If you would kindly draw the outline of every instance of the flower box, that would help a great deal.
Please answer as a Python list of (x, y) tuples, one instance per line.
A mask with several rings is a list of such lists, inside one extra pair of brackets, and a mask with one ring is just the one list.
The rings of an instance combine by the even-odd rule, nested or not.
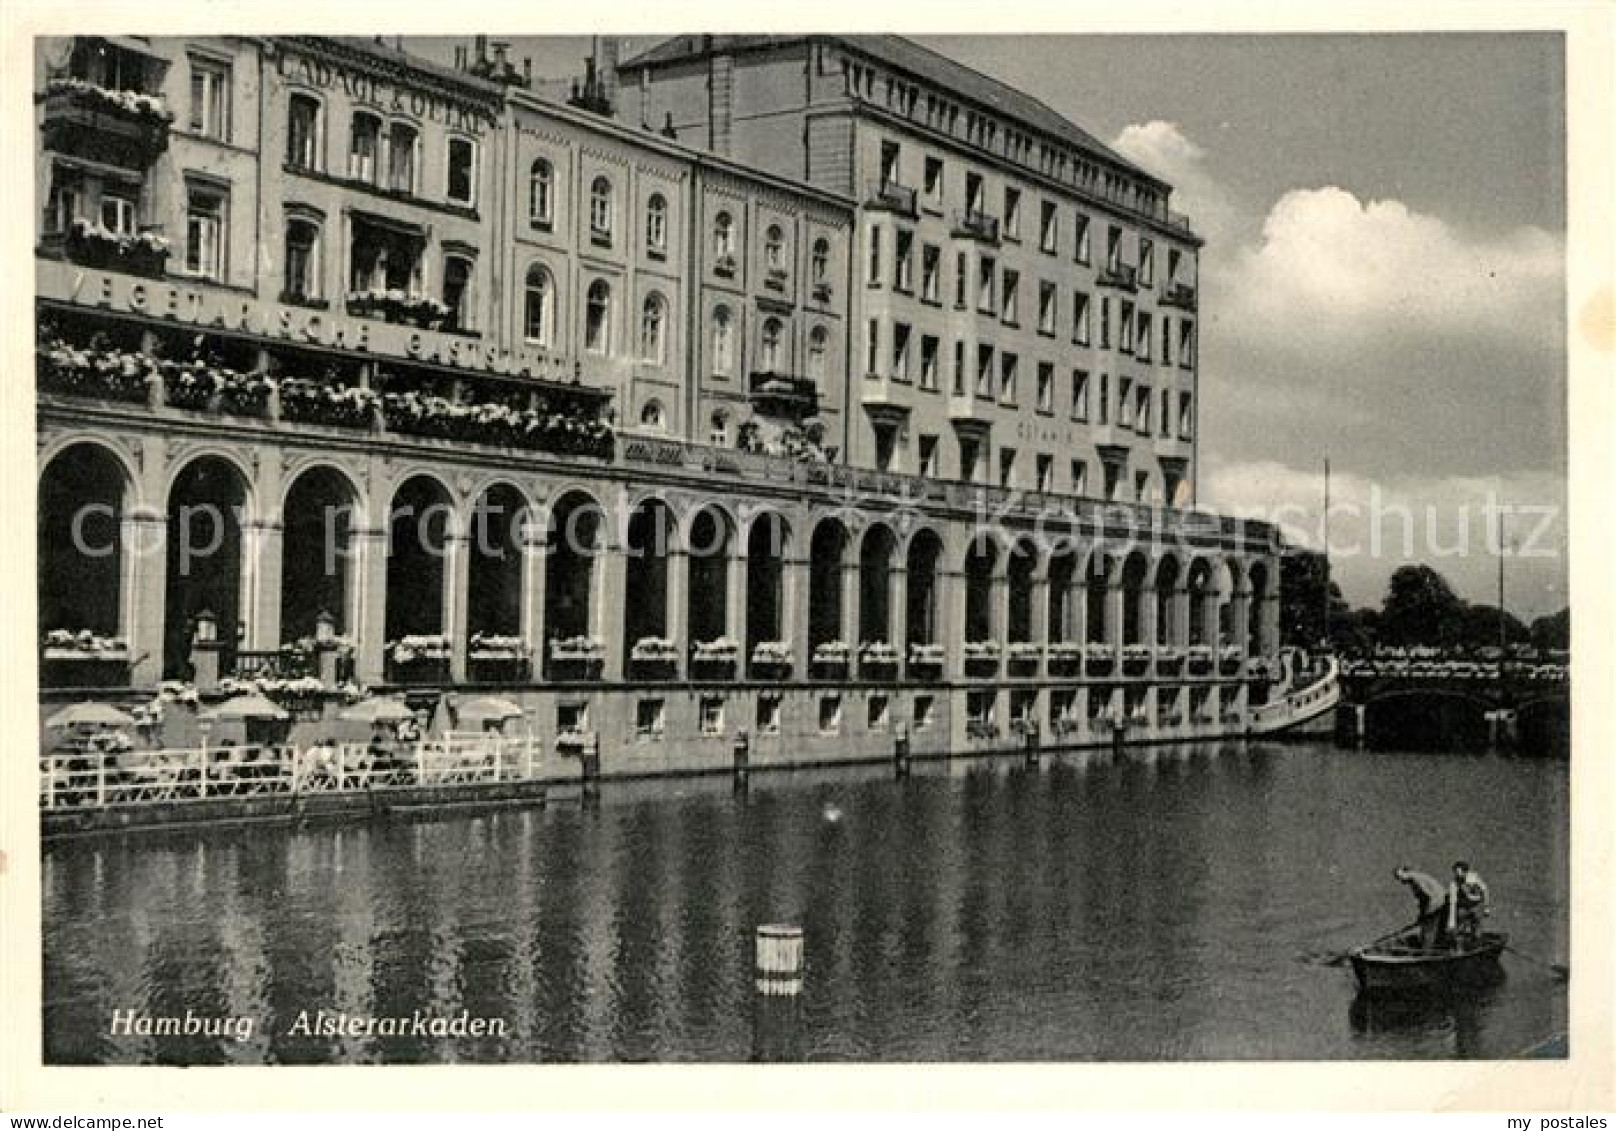
[(368, 430), (373, 424), (380, 397), (372, 390), (355, 386), (325, 385), (308, 379), (290, 378), (281, 380), (279, 391), (281, 420), (293, 423), (305, 423)]
[(967, 641), (964, 645), (963, 650), (964, 658), (969, 662), (998, 661), (1000, 654), (1000, 648), (997, 641), (989, 640), (979, 640), (977, 641)]
[(447, 636), (433, 635), (409, 635), (387, 644), (388, 658), (397, 663), (410, 663), (417, 660), (446, 660), (450, 657), (451, 643)]
[(750, 658), (751, 665), (755, 668), (777, 674), (789, 671), (792, 665), (791, 647), (789, 642), (785, 641), (761, 641), (754, 645)]
[(999, 730), (997, 724), (991, 719), (972, 718), (966, 721), (966, 736), (971, 739), (993, 739), (999, 737)]
[(1114, 650), (1111, 645), (1101, 642), (1091, 642), (1086, 645), (1084, 651), (1085, 659), (1091, 662), (1111, 662), (1114, 658)]
[(1036, 735), (1039, 731), (1037, 719), (1027, 716), (1022, 716), (1011, 719), (1010, 728), (1011, 733), (1019, 736)]
[(143, 404), (149, 398), (150, 359), (132, 352), (74, 347), (55, 338), (47, 338), (36, 347), (36, 378), (42, 392)]
[(468, 648), (469, 658), (489, 660), (524, 659), (531, 655), (531, 649), (523, 637), (518, 636), (475, 633), (471, 638)]
[(946, 652), (944, 646), (937, 644), (924, 644), (916, 643), (909, 646), (909, 662), (912, 666), (933, 668), (940, 667), (945, 663)]
[(452, 313), (447, 306), (430, 296), (418, 295), (395, 289), (350, 292), (347, 296), (346, 305), (348, 314), (359, 317), (380, 318), (391, 323), (413, 325), (426, 329), (436, 329), (448, 320)]
[(885, 666), (895, 666), (898, 662), (899, 656), (895, 647), (886, 641), (870, 641), (861, 645), (859, 651), (859, 658), (862, 664)]
[(1084, 655), (1083, 644), (1069, 641), (1060, 641), (1049, 645), (1047, 651), (1048, 660), (1052, 664), (1069, 664), (1080, 660)]
[(1044, 651), (1043, 646), (1033, 642), (1019, 641), (1011, 643), (1008, 647), (1008, 659), (1012, 664), (1023, 665), (1036, 663), (1043, 657)]
[(67, 232), (62, 246), (68, 259), (85, 266), (112, 270), (152, 278), (160, 278), (164, 274), (169, 251), (168, 241), (158, 233), (146, 232), (137, 234), (115, 232), (89, 220), (81, 218), (74, 220)]
[(630, 653), (631, 662), (642, 664), (659, 664), (666, 665), (675, 663), (678, 658), (678, 648), (674, 641), (668, 638), (650, 636), (639, 638), (631, 648)]
[(160, 97), (104, 87), (78, 78), (63, 77), (50, 80), (38, 100), (43, 103), (42, 131), (47, 149), (75, 153), (95, 160), (139, 167), (149, 164), (166, 149), (173, 117)]
[(194, 411), (206, 411), (211, 407), (220, 384), (217, 374), (201, 362), (179, 363), (162, 361), (159, 365), (163, 378), (165, 404), (171, 407)]
[(847, 645), (839, 640), (822, 643), (815, 648), (812, 657), (814, 664), (846, 664), (849, 658), (849, 651)]
[(693, 648), (692, 662), (704, 664), (733, 664), (738, 658), (740, 649), (737, 642), (728, 638), (719, 638), (709, 641), (698, 642)]
[(1082, 727), (1081, 719), (1070, 717), (1062, 717), (1054, 720), (1051, 725), (1052, 733), (1056, 736), (1063, 737), (1079, 733)]
[(129, 643), (123, 638), (102, 636), (87, 629), (77, 631), (61, 629), (47, 631), (43, 642), (44, 654), (47, 659), (109, 659), (128, 660)]
[(604, 647), (600, 638), (592, 636), (576, 636), (568, 638), (554, 638), (549, 641), (549, 652), (551, 660), (559, 662), (588, 663), (598, 663), (604, 659)]
[(218, 384), (219, 406), (222, 412), (238, 416), (261, 417), (267, 415), (270, 398), (276, 387), (276, 382), (264, 374), (252, 374), (224, 371)]

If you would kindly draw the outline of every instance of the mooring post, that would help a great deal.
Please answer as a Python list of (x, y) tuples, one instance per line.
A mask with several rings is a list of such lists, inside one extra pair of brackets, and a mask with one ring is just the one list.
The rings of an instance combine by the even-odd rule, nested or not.
[(738, 792), (747, 788), (749, 773), (750, 737), (744, 728), (738, 731), (734, 739), (732, 749), (732, 764), (735, 788)]
[(1354, 740), (1357, 747), (1362, 747), (1366, 739), (1366, 704), (1355, 704), (1353, 708), (1354, 716)]
[(801, 1060), (800, 1021), (800, 1001), (803, 982), (804, 948), (803, 931), (798, 925), (761, 925), (755, 931), (755, 986), (753, 1016), (753, 1060), (757, 1062), (788, 1062)]
[(907, 778), (910, 773), (910, 739), (907, 728), (902, 722), (896, 726), (894, 741), (894, 767), (895, 777), (900, 779)]
[(1036, 720), (1028, 719), (1023, 732), (1023, 743), (1025, 754), (1025, 764), (1029, 767), (1038, 767), (1040, 760), (1040, 736)]
[(587, 798), (598, 797), (600, 772), (600, 757), (599, 736), (591, 733), (586, 740), (580, 754), (583, 796)]

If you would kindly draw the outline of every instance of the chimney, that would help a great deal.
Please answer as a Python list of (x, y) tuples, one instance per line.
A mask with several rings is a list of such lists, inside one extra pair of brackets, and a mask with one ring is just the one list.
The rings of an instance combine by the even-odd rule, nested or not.
[(533, 79), (532, 61), (530, 57), (524, 57), (523, 64), (523, 86), (528, 89), (532, 89)]
[(466, 46), (462, 44), (455, 47), (455, 69), (461, 71), (466, 69)]
[(487, 51), (488, 37), (483, 34), (479, 34), (474, 37), (476, 57), (476, 62), (480, 65), (485, 66), (487, 62)]
[(491, 45), (493, 51), (495, 68), (503, 78), (507, 65), (507, 51), (509, 43), (501, 41), (495, 41)]
[(618, 38), (613, 36), (602, 36), (597, 41), (597, 73), (600, 99), (606, 108), (604, 112), (608, 114), (614, 113), (618, 102), (618, 72), (620, 45)]

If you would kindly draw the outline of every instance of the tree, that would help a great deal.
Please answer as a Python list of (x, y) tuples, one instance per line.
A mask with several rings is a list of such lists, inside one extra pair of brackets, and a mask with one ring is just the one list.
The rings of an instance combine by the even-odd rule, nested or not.
[(1459, 642), (1462, 630), (1461, 617), (1464, 603), (1436, 571), (1422, 564), (1399, 567), (1391, 576), (1382, 609), (1380, 638), (1382, 643), (1398, 646), (1418, 645), (1451, 646)]
[[(1471, 649), (1497, 646), (1500, 642), (1499, 629), (1499, 611), (1496, 605), (1470, 604), (1461, 606), (1457, 620), (1457, 643)], [(1529, 630), (1518, 618), (1506, 611), (1503, 617), (1506, 644), (1525, 643), (1529, 638)]]
[[(1280, 580), (1280, 630), (1282, 646), (1315, 647), (1326, 637), (1324, 621), (1324, 596), (1328, 564), (1326, 556), (1315, 551), (1291, 550), (1281, 559)], [(1349, 608), (1336, 584), (1332, 580), (1329, 584), (1329, 638), (1336, 645), (1350, 615)]]
[(1529, 631), (1532, 644), (1539, 649), (1562, 650), (1570, 650), (1570, 611), (1568, 606), (1556, 613), (1535, 619), (1531, 624)]

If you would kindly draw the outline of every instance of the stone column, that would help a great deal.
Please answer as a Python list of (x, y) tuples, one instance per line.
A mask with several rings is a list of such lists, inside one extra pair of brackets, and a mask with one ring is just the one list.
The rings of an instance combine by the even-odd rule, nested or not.
[(165, 646), (166, 573), (165, 539), (167, 519), (160, 513), (125, 513), (120, 520), (120, 535), (123, 539), (121, 568), (122, 576), (120, 595), (121, 632), (129, 642), (132, 686), (152, 687), (161, 680)]
[(940, 623), (939, 641), (945, 648), (944, 672), (952, 679), (961, 679), (964, 674), (964, 660), (963, 645), (966, 628), (966, 586), (963, 571), (945, 567), (941, 560), (938, 564), (937, 576)]
[(801, 679), (807, 676), (811, 655), (810, 640), (810, 560), (802, 557), (789, 557), (782, 562), (782, 593), (781, 626), (782, 639), (789, 641), (793, 678)]
[(521, 636), (531, 650), (531, 678), (537, 678), (543, 667), (545, 642), (543, 638), (547, 552), (546, 531), (541, 523), (524, 523), (519, 531), (522, 572)]
[(469, 627), (468, 609), (471, 542), (467, 532), (460, 530), (446, 532), (443, 577), (443, 611), (440, 630), (450, 638), (450, 679), (454, 684), (467, 681), (467, 662)]
[(1120, 662), (1120, 651), (1123, 642), (1125, 589), (1120, 581), (1108, 582), (1106, 604), (1105, 642), (1118, 652), (1117, 662)]
[(850, 667), (856, 661), (860, 610), (857, 560), (850, 554), (853, 545), (850, 539), (849, 545), (843, 548), (843, 556), (840, 566), (841, 593), (842, 597), (838, 638), (848, 646)]
[(1072, 632), (1070, 639), (1081, 645), (1087, 643), (1088, 590), (1086, 582), (1081, 579), (1079, 574), (1074, 570), (1071, 588), (1071, 606), (1070, 621)]
[(681, 542), (668, 547), (668, 571), (667, 636), (675, 645), (675, 675), (682, 679), (687, 671), (688, 654), (690, 647), (688, 618), (690, 581), (689, 554)]
[(744, 672), (746, 658), (744, 654), (748, 629), (747, 610), (748, 588), (748, 557), (744, 550), (739, 549), (728, 558), (726, 576), (727, 590), (725, 635), (736, 641), (741, 651), (737, 668), (738, 672)]
[(907, 565), (900, 563), (890, 568), (888, 576), (888, 641), (898, 653), (900, 670), (906, 658), (907, 638)]
[(385, 668), (387, 573), (389, 542), (387, 528), (355, 528), (351, 534), (354, 557), (353, 567), (356, 574), (360, 597), (357, 622), (350, 629), (355, 643), (355, 678), (362, 686), (383, 681)]
[(626, 676), (630, 643), (625, 645), (627, 564), (625, 548), (620, 541), (613, 540), (604, 543), (596, 558), (598, 566), (592, 622), (595, 634), (600, 637), (604, 645), (603, 679), (609, 682), (621, 682)]
[(259, 519), (244, 528), (242, 541), (244, 586), (250, 586), (248, 593), (250, 600), (243, 603), (243, 608), (253, 610), (247, 614), (247, 647), (254, 649), (269, 649), (278, 647), (282, 642), (281, 615), (284, 533), (281, 523)]
[(1279, 599), (1276, 592), (1262, 596), (1260, 610), (1260, 630), (1263, 655), (1269, 656), (1276, 655), (1279, 650)]
[(1246, 588), (1236, 589), (1232, 599), (1231, 616), (1231, 643), (1239, 648), (1243, 657), (1250, 652), (1247, 627), (1250, 619), (1250, 590)]
[(1187, 646), (1188, 640), (1190, 599), (1187, 585), (1181, 583), (1174, 589), (1171, 599), (1174, 611), (1172, 628), (1169, 643), (1176, 647), (1183, 648)]

